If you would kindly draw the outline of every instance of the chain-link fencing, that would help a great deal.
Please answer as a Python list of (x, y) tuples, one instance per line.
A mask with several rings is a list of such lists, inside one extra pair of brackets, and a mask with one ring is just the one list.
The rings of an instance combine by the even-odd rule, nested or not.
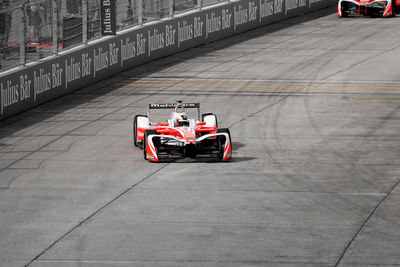
[[(79, 45), (85, 45), (90, 41), (101, 37), (101, 22), (100, 0), (0, 0), (0, 73), (13, 68), (23, 66), (50, 56), (56, 55), (61, 51)], [(230, 0), (116, 0), (116, 25), (117, 31), (126, 29), (176, 15), (190, 10), (197, 9), (220, 2), (225, 2)]]

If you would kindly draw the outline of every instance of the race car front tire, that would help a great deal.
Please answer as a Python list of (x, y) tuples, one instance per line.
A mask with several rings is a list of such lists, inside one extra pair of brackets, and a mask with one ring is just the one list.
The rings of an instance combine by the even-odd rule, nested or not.
[[(146, 124), (145, 123), (144, 121), (148, 121), (148, 117), (144, 115), (136, 115), (134, 116), (133, 127), (133, 142), (135, 147), (140, 147), (140, 144), (137, 138), (138, 121), (139, 119), (139, 124)], [(144, 117), (146, 119), (144, 120), (143, 119)], [(142, 120), (143, 120), (143, 122), (141, 121)], [(143, 125), (139, 125), (141, 126)], [(142, 144), (143, 146), (143, 143)]]
[(218, 127), (218, 123), (217, 116), (215, 114), (211, 113), (203, 113), (201, 117), (203, 122), (206, 122), (206, 126), (209, 127), (214, 127), (214, 126)]
[(342, 13), (341, 17), (347, 17), (349, 13), (349, 3), (347, 2), (342, 2), (341, 5), (341, 15)]
[(396, 15), (396, 13), (397, 9), (396, 11), (397, 7), (396, 4), (396, 0), (392, 0), (392, 17), (395, 17)]

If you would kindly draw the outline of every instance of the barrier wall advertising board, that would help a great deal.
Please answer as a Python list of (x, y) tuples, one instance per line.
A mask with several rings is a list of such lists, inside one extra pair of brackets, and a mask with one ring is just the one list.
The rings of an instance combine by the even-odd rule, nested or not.
[(0, 115), (0, 120), (37, 105), (66, 94), (127, 69), (149, 61), (212, 41), (219, 39), (292, 16), (331, 5), (337, 2), (332, 0), (242, 0), (204, 9), (147, 26), (135, 28), (130, 31), (97, 43), (85, 46), (84, 48), (49, 59), (37, 64), (0, 77), (1, 100)]
[(100, 3), (100, 7), (101, 13), (100, 11), (101, 17), (100, 21), (101, 27), (101, 32), (102, 36), (109, 35), (115, 35), (116, 33), (116, 0), (101, 0)]

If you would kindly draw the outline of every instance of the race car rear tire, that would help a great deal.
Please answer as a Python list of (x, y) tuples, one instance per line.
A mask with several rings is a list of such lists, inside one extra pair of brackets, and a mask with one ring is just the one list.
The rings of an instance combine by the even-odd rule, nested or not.
[[(133, 142), (135, 147), (140, 147), (140, 144), (137, 138), (137, 129), (138, 119), (139, 117), (143, 117), (147, 118), (147, 116), (143, 115), (136, 115), (134, 116), (133, 127)], [(143, 146), (143, 143), (142, 144)]]
[[(208, 124), (205, 126), (209, 127), (213, 127), (214, 126), (218, 127), (218, 123), (217, 116), (215, 114), (211, 113), (205, 113), (201, 115), (202, 122), (206, 122)], [(210, 124), (216, 124), (214, 125), (207, 125)], [(215, 119), (215, 123), (213, 122)]]
[[(220, 159), (222, 160), (224, 152), (225, 146), (224, 148), (225, 141), (225, 137), (219, 136), (218, 140), (220, 143), (221, 154)], [(228, 128), (221, 128), (217, 130), (217, 133), (227, 133), (229, 137), (231, 148), (232, 150), (232, 141), (230, 131)]]
[(152, 134), (157, 134), (157, 131), (155, 130), (145, 130), (143, 142), (143, 151), (144, 159), (147, 160), (147, 146), (148, 136)]

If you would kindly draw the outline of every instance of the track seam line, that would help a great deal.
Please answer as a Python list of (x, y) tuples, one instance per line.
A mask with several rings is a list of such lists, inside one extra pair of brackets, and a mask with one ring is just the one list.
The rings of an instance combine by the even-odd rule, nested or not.
[(369, 221), (376, 211), (381, 205), (388, 197), (388, 196), (392, 194), (395, 189), (400, 183), (400, 178), (394, 185), (391, 189), (381, 200), (377, 205), (372, 211), (370, 214), (364, 221), (354, 235), (341, 254), (338, 260), (334, 266), (336, 267), (339, 266), (345, 255), (361, 231), (366, 225)]
[(169, 163), (168, 163), (156, 170), (151, 173), (138, 182), (134, 184), (128, 188), (101, 207), (94, 212), (75, 226), (69, 230), (59, 238), (56, 240), (49, 246), (39, 254), (33, 258), (30, 262), (23, 266), (27, 267), (29, 266), (38, 259), (44, 254), (52, 248), (59, 242), (75, 230), (81, 226), (86, 222), (92, 218), (107, 207), (127, 193), (133, 189), (140, 184), (147, 180), (154, 175), (169, 165)]

